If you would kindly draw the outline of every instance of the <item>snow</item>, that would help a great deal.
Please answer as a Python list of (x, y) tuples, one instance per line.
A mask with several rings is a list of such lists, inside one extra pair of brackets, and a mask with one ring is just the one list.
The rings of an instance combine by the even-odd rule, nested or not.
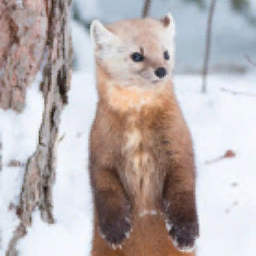
[(23, 0), (16, 0), (16, 5), (20, 7), (23, 7), (24, 3)]
[[(186, 119), (192, 132), (197, 160), (198, 179), (197, 184), (197, 197), (201, 229), (201, 236), (197, 244), (198, 256), (255, 256), (256, 199), (256, 164), (255, 157), (256, 147), (255, 138), (256, 116), (256, 98), (242, 95), (235, 95), (220, 90), (221, 86), (230, 90), (256, 93), (256, 74), (249, 74), (245, 76), (231, 76), (225, 75), (209, 77), (208, 94), (200, 94), (201, 84), (201, 78), (196, 75), (176, 75), (175, 80), (176, 92)], [(88, 156), (88, 135), (95, 111), (97, 97), (95, 87), (94, 72), (75, 72), (73, 75), (71, 91), (69, 92), (70, 102), (63, 112), (60, 130), (60, 137), (64, 136), (58, 147), (58, 157), (56, 183), (54, 187), (54, 215), (56, 219), (56, 224), (50, 225), (43, 223), (37, 210), (34, 214), (32, 227), (28, 229), (28, 235), (20, 241), (18, 248), (22, 256), (30, 256), (57, 255), (68, 256), (72, 255), (81, 256), (89, 255), (92, 235), (92, 202), (87, 170)], [(32, 153), (35, 148), (36, 136), (42, 110), (42, 98), (32, 86), (28, 94), (28, 105), (24, 114), (17, 116), (9, 112), (0, 111), (1, 126), (0, 133), (4, 134), (4, 169), (0, 177), (0, 228), (3, 232), (2, 247), (0, 251), (0, 256), (3, 256), (14, 227), (18, 222), (13, 212), (7, 210), (10, 202), (17, 202), (17, 197), (22, 180), (23, 168), (6, 167), (6, 163), (13, 158), (23, 161)], [(209, 164), (204, 162), (215, 159), (224, 154), (228, 150), (233, 150), (237, 155), (233, 158), (228, 158)], [(15, 151), (15, 145), (19, 145)]]
[[(255, 255), (256, 251), (255, 246), (255, 233), (256, 223), (255, 216), (256, 212), (255, 189), (256, 175), (255, 170), (256, 166), (255, 157), (256, 148), (255, 139), (256, 115), (255, 110), (256, 98), (246, 96), (234, 95), (220, 91), (220, 87), (224, 87), (235, 91), (245, 91), (256, 92), (255, 75), (250, 75), (246, 76), (236, 76), (232, 77), (226, 76), (215, 76), (210, 77), (209, 92), (207, 95), (199, 95), (199, 88), (194, 88), (201, 83), (199, 77), (179, 76), (176, 79), (177, 86), (184, 84), (184, 80), (187, 79), (187, 84), (178, 89), (178, 95), (183, 107), (186, 117), (191, 128), (194, 140), (198, 163), (198, 184), (197, 189), (201, 231), (201, 237), (198, 242), (199, 256), (210, 256), (217, 255), (224, 256)], [(215, 159), (224, 154), (229, 149), (233, 150), (236, 154), (235, 158), (222, 160), (212, 164), (207, 165), (204, 161)]]
[(78, 22), (74, 21), (71, 22), (72, 33), (72, 37), (73, 47), (76, 59), (75, 62), (75, 67), (76, 71), (92, 71), (93, 67), (90, 63), (93, 63), (93, 54), (92, 45), (88, 31), (85, 30), (83, 26), (81, 26)]
[[(3, 147), (3, 169), (0, 173), (0, 228), (2, 235), (2, 244), (0, 247), (0, 255), (6, 250), (9, 240), (12, 236), (12, 233), (18, 223), (17, 218), (13, 211), (8, 210), (10, 204), (17, 204), (19, 199), (19, 195), (22, 183), (22, 179), (25, 168), (24, 164), (27, 161), (28, 157), (32, 155), (36, 148), (38, 139), (38, 131), (40, 127), (44, 105), (42, 96), (39, 92), (39, 83), (41, 80), (41, 74), (38, 74), (35, 81), (27, 91), (27, 104), (26, 108), (22, 114), (17, 114), (10, 110), (6, 111), (0, 110), (0, 131)], [(11, 160), (16, 160), (21, 163), (21, 167), (7, 167)]]
[(91, 123), (93, 118), (96, 105), (96, 91), (94, 85), (93, 75), (78, 73), (73, 75), (72, 85), (72, 89), (69, 94), (69, 104), (64, 111), (60, 129), (60, 137), (64, 136), (63, 141), (59, 143), (58, 154), (56, 184), (54, 188), (54, 215), (57, 221), (55, 225), (50, 226), (42, 222), (38, 213), (35, 214), (34, 225), (28, 233), (27, 237), (21, 241), (20, 245), (21, 255), (26, 256), (60, 255), (64, 256), (77, 255), (89, 255), (92, 225), (92, 213), (91, 196), (88, 178), (86, 170), (87, 162), (88, 135)]

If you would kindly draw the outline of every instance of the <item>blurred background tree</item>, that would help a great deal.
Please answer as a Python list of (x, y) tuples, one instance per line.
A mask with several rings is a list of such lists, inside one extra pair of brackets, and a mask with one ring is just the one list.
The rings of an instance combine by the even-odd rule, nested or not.
[(230, 0), (230, 4), (232, 9), (233, 10), (237, 13), (243, 15), (248, 22), (252, 25), (256, 26), (256, 18), (253, 14), (251, 10), (252, 10), (252, 8), (251, 4), (252, 0)]
[[(230, 7), (232, 10), (233, 11), (239, 15), (241, 15), (248, 21), (250, 25), (252, 25), (256, 26), (256, 18), (252, 12), (252, 8), (251, 3), (253, 0), (228, 0), (230, 3)], [(210, 1), (204, 0), (182, 0), (185, 2), (191, 4), (196, 4), (199, 8), (204, 10), (208, 4), (206, 3)]]
[[(254, 0), (226, 0), (230, 2), (229, 3), (230, 7), (236, 14), (241, 15), (250, 23), (248, 24), (255, 25), (256, 27), (256, 18), (252, 11), (252, 6), (251, 2)], [(80, 23), (84, 26), (84, 28), (88, 30), (90, 27), (91, 22), (94, 17), (93, 16), (87, 19), (85, 19), (81, 13), (81, 9), (79, 5), (80, 5), (81, 1), (77, 0), (73, 2), (73, 8), (72, 15), (73, 19)], [(210, 2), (207, 0), (184, 0), (182, 1), (188, 4), (195, 4), (199, 9), (204, 10), (206, 9), (207, 5)], [(86, 6), (91, 8), (92, 4), (90, 4), (94, 1), (88, 0), (84, 0)], [(94, 6), (92, 9), (94, 9), (97, 4), (95, 4), (98, 1), (95, 1)], [(158, 0), (152, 0), (149, 2), (160, 1)], [(148, 1), (146, 0), (144, 5), (146, 5)], [(163, 0), (166, 1), (174, 1), (172, 0)]]
[[(212, 20), (215, 10), (214, 5), (215, 7), (216, 1), (213, 0), (211, 4), (210, 10), (209, 13), (207, 29), (207, 33), (205, 51), (204, 63), (202, 71), (203, 82), (202, 83), (202, 92), (204, 93), (206, 92), (207, 84), (207, 78), (210, 56), (212, 32)], [(247, 21), (250, 25), (256, 25), (256, 17), (252, 14), (251, 9), (251, 1), (249, 0), (229, 0), (231, 9), (236, 13), (243, 16)], [(206, 5), (206, 1), (204, 0), (182, 0), (188, 3), (192, 3), (197, 5), (200, 9), (205, 9)]]
[[(207, 16), (211, 0), (184, 0), (180, 1), (168, 0), (122, 0), (122, 4), (117, 0), (74, 0), (71, 14), (73, 19), (72, 28), (74, 47), (74, 70), (83, 70), (88, 68), (92, 59), (92, 50), (89, 35), (89, 30), (92, 19), (97, 18), (104, 23), (112, 22), (117, 20), (144, 16), (145, 8), (149, 2), (147, 15), (157, 18), (163, 17), (166, 11), (171, 11), (175, 18), (177, 25), (177, 32), (176, 41), (177, 45), (176, 54), (176, 62), (175, 73), (184, 73), (199, 74), (202, 70), (202, 61), (204, 57), (205, 30), (207, 23)], [(218, 2), (216, 10), (216, 19), (213, 26), (211, 65), (209, 67), (209, 72), (227, 72), (244, 74), (251, 68), (243, 56), (248, 55), (254, 60), (256, 57), (255, 45), (256, 41), (254, 34), (256, 26), (256, 0), (223, 0)]]
[(205, 0), (182, 0), (185, 2), (191, 4), (195, 4), (201, 9), (205, 9), (206, 5), (206, 4)]

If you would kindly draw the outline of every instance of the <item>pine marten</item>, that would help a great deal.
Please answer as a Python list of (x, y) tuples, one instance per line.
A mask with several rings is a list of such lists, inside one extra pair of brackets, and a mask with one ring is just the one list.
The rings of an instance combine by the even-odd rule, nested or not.
[(94, 49), (98, 95), (97, 109), (90, 136), (90, 153), (89, 171), (94, 203), (94, 232), (92, 248), (92, 256), (164, 256), (195, 255), (194, 245), (199, 233), (199, 227), (195, 196), (195, 168), (193, 147), (190, 133), (176, 98), (174, 91), (172, 79), (172, 72), (174, 64), (174, 47), (175, 25), (171, 14), (167, 14), (163, 19), (159, 20), (149, 18), (141, 19), (123, 20), (104, 26), (98, 20), (94, 20), (91, 26), (91, 33)]

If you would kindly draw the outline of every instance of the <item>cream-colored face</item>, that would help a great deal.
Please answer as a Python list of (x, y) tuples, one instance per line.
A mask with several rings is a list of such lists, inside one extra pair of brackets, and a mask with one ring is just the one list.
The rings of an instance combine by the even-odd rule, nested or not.
[(162, 20), (156, 20), (148, 18), (144, 19), (125, 20), (116, 22), (105, 27), (98, 21), (96, 20), (92, 23), (91, 30), (91, 35), (93, 42), (96, 62), (103, 66), (111, 76), (125, 86), (129, 86), (152, 87), (170, 78), (174, 63), (174, 44), (175, 26), (171, 14), (167, 14)]

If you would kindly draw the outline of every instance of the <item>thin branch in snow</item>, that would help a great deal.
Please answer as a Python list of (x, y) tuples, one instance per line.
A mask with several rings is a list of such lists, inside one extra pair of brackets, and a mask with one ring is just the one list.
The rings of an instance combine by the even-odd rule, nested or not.
[(20, 223), (17, 227), (15, 231), (14, 232), (12, 239), (11, 239), (9, 244), (8, 249), (6, 252), (6, 256), (17, 256), (18, 254), (17, 249), (16, 251), (16, 246), (19, 240), (25, 236), (27, 231), (26, 230), (25, 226)]
[(236, 153), (235, 152), (231, 150), (227, 150), (224, 155), (220, 156), (219, 157), (212, 160), (206, 161), (205, 160), (205, 164), (212, 164), (217, 162), (226, 158), (232, 158), (236, 157)]
[(226, 214), (229, 214), (231, 210), (232, 209), (238, 205), (240, 203), (238, 201), (234, 201), (230, 207), (225, 210)]
[(58, 143), (61, 143), (64, 139), (66, 135), (66, 133), (65, 133), (58, 139)]
[(224, 89), (223, 87), (219, 89), (224, 92), (233, 94), (234, 95), (242, 95), (252, 97), (256, 97), (256, 93), (245, 92), (241, 92), (232, 90), (225, 88)]
[(9, 161), (11, 162), (8, 163), (8, 167), (25, 167), (25, 164), (17, 160), (13, 159)]
[(215, 10), (217, 0), (212, 0), (211, 5), (209, 11), (208, 21), (207, 26), (206, 45), (205, 46), (205, 56), (203, 68), (202, 81), (202, 93), (206, 93), (207, 85), (207, 78), (209, 63), (211, 46), (212, 34), (212, 26), (213, 18)]
[(142, 17), (144, 18), (148, 17), (148, 16), (150, 9), (152, 0), (145, 0), (144, 6), (143, 9)]
[(247, 54), (245, 57), (249, 63), (255, 67), (256, 67), (256, 62), (254, 62)]

